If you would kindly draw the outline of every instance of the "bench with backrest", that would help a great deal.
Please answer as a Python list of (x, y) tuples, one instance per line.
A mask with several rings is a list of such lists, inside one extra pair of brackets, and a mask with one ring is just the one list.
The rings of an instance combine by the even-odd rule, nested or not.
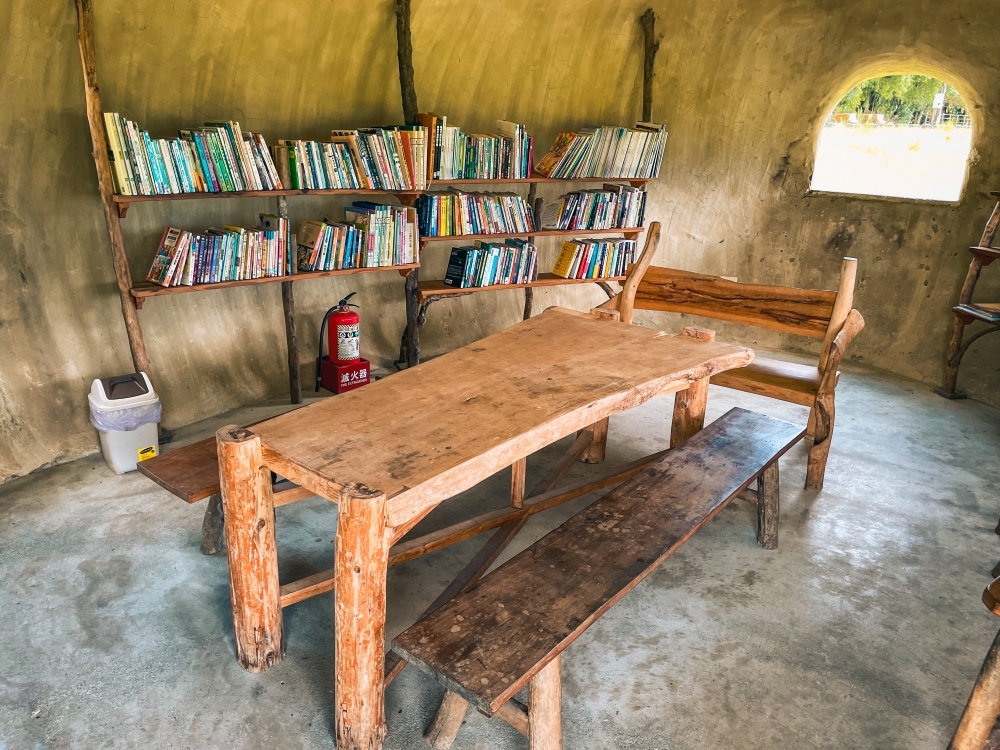
[[(434, 677), (448, 689), (427, 736), (434, 748), (450, 747), (470, 703), (487, 716), (499, 715), (528, 737), (531, 750), (561, 749), (560, 696), (560, 653), (757, 479), (758, 543), (772, 550), (777, 544), (778, 492), (778, 458), (804, 436), (803, 428), (737, 407), (485, 577), (477, 587), (453, 599), (393, 639), (393, 650)], [(526, 709), (514, 696), (529, 684), (529, 700)]]
[(809, 454), (805, 486), (807, 490), (822, 490), (835, 417), (835, 390), (840, 376), (839, 365), (850, 342), (865, 326), (861, 314), (852, 307), (857, 267), (856, 258), (844, 258), (838, 291), (820, 290), (740, 283), (718, 277), (650, 265), (656, 244), (646, 250), (630, 269), (622, 293), (601, 306), (618, 310), (622, 321), (631, 323), (635, 309), (683, 313), (820, 339), (822, 343), (817, 365), (807, 365), (757, 355), (749, 366), (724, 372), (712, 377), (710, 383), (811, 407), (806, 437), (813, 441)]

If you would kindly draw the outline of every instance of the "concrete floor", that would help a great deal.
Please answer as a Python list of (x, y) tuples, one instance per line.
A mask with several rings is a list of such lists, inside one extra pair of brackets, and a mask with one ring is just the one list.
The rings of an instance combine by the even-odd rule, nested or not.
[[(839, 391), (838, 421), (824, 492), (803, 493), (805, 446), (799, 445), (783, 459), (780, 548), (770, 553), (755, 546), (753, 506), (737, 501), (584, 635), (564, 657), (564, 728), (566, 749), (823, 748), (942, 749), (947, 743), (998, 623), (979, 601), (1000, 550), (993, 528), (1000, 513), (1000, 412), (973, 402), (945, 402), (922, 385), (849, 365)], [(198, 550), (203, 505), (188, 507), (137, 474), (114, 477), (98, 455), (27, 476), (0, 488), (0, 748), (332, 748), (333, 665), (330, 594), (286, 609), (287, 656), (280, 665), (259, 676), (243, 672), (234, 661), (225, 557), (203, 557)], [(330, 566), (336, 506), (314, 498), (277, 511), (282, 581)], [(474, 540), (391, 570), (389, 581), (389, 634), (406, 627), (477, 550)], [(442, 691), (428, 678), (409, 668), (387, 689), (388, 748), (417, 748)], [(661, 399), (612, 420), (607, 465), (621, 464), (666, 446), (672, 399)], [(508, 480), (505, 472), (443, 507), (423, 523), (425, 530), (504, 503)], [(455, 748), (526, 748), (526, 742), (505, 724), (470, 711)], [(713, 387), (709, 409), (713, 418), (737, 404), (791, 420), (805, 420), (802, 408)], [(221, 423), (249, 421), (283, 409), (265, 405), (178, 431), (178, 444), (210, 434)], [(587, 501), (534, 517), (511, 554), (529, 544)], [(565, 440), (529, 461), (529, 484), (566, 448)], [(575, 476), (603, 469), (579, 465)]]

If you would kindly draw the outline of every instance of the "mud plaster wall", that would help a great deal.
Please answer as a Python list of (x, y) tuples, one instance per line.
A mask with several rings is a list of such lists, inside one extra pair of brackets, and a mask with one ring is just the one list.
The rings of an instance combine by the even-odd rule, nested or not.
[[(654, 3), (662, 42), (656, 68), (653, 119), (667, 123), (670, 136), (663, 175), (652, 187), (648, 215), (666, 226), (657, 263), (755, 281), (806, 286), (834, 286), (843, 254), (861, 260), (857, 304), (869, 323), (851, 356), (930, 384), (939, 381), (952, 304), (991, 204), (987, 192), (1000, 186), (997, 128), (1000, 84), (994, 37), (1000, 6), (969, 2), (678, 0)], [(93, 378), (131, 369), (86, 128), (74, 6), (69, 0), (10, 0), (0, 6), (0, 164), (0, 480), (97, 450), (96, 436), (87, 419), (86, 393)], [(268, 137), (323, 137), (332, 128), (397, 122), (401, 118), (392, 3), (301, 0), (297, 2), (96, 0), (97, 63), (105, 110), (122, 112), (161, 136), (210, 119), (234, 119)], [(558, 130), (594, 123), (632, 124), (640, 111), (641, 37), (636, 19), (649, 2), (413, 0), (414, 61), (419, 104), (472, 132), (488, 130), (497, 117), (526, 122), (544, 151)], [(866, 76), (906, 71), (935, 74), (955, 84), (974, 108), (976, 157), (962, 201), (957, 206), (807, 194), (817, 127), (840, 95)], [(167, 425), (180, 425), (287, 389), (279, 286), (270, 285), (151, 300), (140, 314)], [(321, 313), (348, 291), (358, 290), (363, 314), (363, 353), (385, 367), (395, 356), (404, 320), (401, 277), (388, 273), (296, 284), (303, 366), (313, 358)], [(164, 224), (195, 228), (247, 221), (274, 208), (274, 201), (205, 200), (133, 206), (123, 224), (134, 276), (142, 277)], [(422, 338), (426, 356), (445, 352), (519, 320), (523, 296), (513, 290), (443, 302), (432, 307)], [(999, 336), (973, 347), (959, 383), (975, 397), (997, 404)], [(556, 303), (584, 310), (603, 299), (600, 289), (590, 287), (536, 292), (535, 311)], [(335, 215), (342, 202), (321, 198), (290, 198), (292, 220)], [(814, 342), (715, 326), (747, 343), (810, 347)], [(424, 256), (423, 278), (441, 278), (448, 250), (438, 244)], [(986, 270), (981, 299), (1000, 293), (1000, 275)], [(676, 317), (639, 317), (649, 324), (677, 329)], [(542, 266), (556, 253), (552, 243), (542, 246)]]

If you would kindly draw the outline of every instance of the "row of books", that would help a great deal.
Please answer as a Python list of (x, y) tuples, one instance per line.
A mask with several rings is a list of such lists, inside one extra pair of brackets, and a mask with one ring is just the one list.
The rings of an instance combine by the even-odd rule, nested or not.
[(504, 120), (496, 121), (497, 134), (466, 134), (457, 127), (447, 125), (447, 117), (433, 114), (419, 114), (419, 122), (428, 129), (433, 141), (430, 168), (432, 179), (439, 180), (472, 179), (525, 179), (533, 173), (533, 139), (529, 137), (524, 125)]
[(577, 133), (560, 132), (551, 150), (539, 161), (536, 170), (542, 176), (561, 179), (599, 178), (636, 179), (652, 179), (658, 176), (664, 152), (667, 136), (665, 125), (641, 122), (634, 128), (609, 127), (587, 128)]
[(177, 139), (154, 139), (136, 123), (123, 118), (117, 113), (104, 113), (109, 158), (116, 191), (123, 195), (158, 195), (183, 193), (276, 190), (283, 186), (263, 136), (257, 133), (242, 133), (238, 122), (206, 123), (204, 128), (181, 130)]
[(203, 234), (172, 227), (165, 228), (146, 280), (165, 287), (286, 276), (289, 272), (289, 226), (287, 220), (273, 215), (260, 214), (260, 226), (251, 229), (235, 226), (226, 226), (222, 229), (209, 229)]
[(600, 190), (584, 190), (567, 193), (557, 201), (546, 205), (541, 216), (542, 229), (604, 229), (642, 227), (644, 217), (646, 191), (628, 186), (606, 185)]
[(621, 277), (625, 275), (628, 265), (635, 261), (636, 241), (623, 238), (611, 238), (598, 240), (576, 239), (563, 243), (552, 272), (557, 276), (569, 279), (593, 279)]
[(406, 191), (423, 190), (428, 186), (428, 154), (426, 129), (419, 126), (408, 127), (376, 128), (361, 130), (333, 130), (330, 142), (291, 140), (279, 140), (274, 150), (275, 161), (284, 183), (294, 189), (318, 189)]
[(451, 252), (444, 283), (455, 288), (465, 288), (529, 283), (537, 278), (537, 251), (534, 245), (523, 239), (511, 238), (502, 243), (493, 243), (478, 241), (475, 245), (455, 248)]
[(426, 193), (419, 198), (417, 204), (421, 235), (427, 237), (463, 235), (528, 233), (534, 230), (534, 224), (530, 209), (525, 199), (515, 193), (466, 193), (455, 189), (444, 193)]
[(305, 272), (404, 265), (418, 262), (416, 226), (416, 212), (413, 208), (359, 201), (345, 209), (345, 222), (305, 221), (296, 236), (298, 269)]

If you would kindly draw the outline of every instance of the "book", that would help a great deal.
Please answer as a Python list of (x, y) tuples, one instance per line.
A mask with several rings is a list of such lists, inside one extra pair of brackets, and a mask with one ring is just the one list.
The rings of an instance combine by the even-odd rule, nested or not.
[(566, 279), (586, 279), (619, 278), (625, 275), (628, 265), (635, 261), (636, 241), (623, 238), (603, 238), (598, 240), (574, 239), (563, 243), (553, 269), (553, 274)]
[(558, 200), (545, 205), (541, 218), (541, 229), (604, 229), (641, 227), (644, 219), (645, 191), (630, 186), (605, 184), (601, 190), (586, 190), (574, 191), (563, 195)]
[(539, 161), (536, 171), (543, 176), (562, 179), (599, 178), (634, 179), (653, 179), (659, 175), (667, 136), (665, 126), (661, 124), (640, 122), (633, 128), (606, 126), (584, 129), (576, 133), (564, 132), (559, 133), (550, 151)]
[(535, 230), (532, 212), (523, 197), (513, 193), (468, 193), (452, 189), (443, 193), (426, 193), (417, 200), (420, 231), (422, 236), (439, 236), (497, 234), (527, 234)]

